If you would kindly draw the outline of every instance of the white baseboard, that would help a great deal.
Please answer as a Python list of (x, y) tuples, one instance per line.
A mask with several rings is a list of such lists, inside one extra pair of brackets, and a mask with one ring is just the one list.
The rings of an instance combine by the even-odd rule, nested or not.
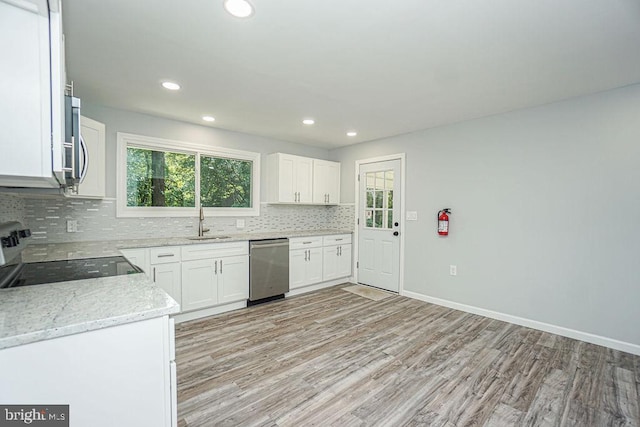
[(235, 302), (216, 306), (208, 308), (174, 315), (173, 317), (176, 323), (180, 323), (188, 321), (194, 320), (219, 314), (238, 309), (245, 308), (247, 307), (247, 303), (245, 299), (244, 301)]
[(467, 305), (425, 295), (418, 293), (404, 290), (401, 295), (426, 302), (458, 310), (531, 328), (591, 343), (637, 355), (640, 355), (640, 345), (634, 344), (605, 337), (533, 320), (472, 306)]

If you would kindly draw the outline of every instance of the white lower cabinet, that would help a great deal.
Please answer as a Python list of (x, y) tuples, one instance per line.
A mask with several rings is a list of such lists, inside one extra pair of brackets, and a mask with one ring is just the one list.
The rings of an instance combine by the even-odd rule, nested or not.
[(289, 248), (290, 246), (289, 262), (290, 289), (294, 289), (317, 283), (322, 282), (323, 270), (323, 261), (322, 236), (317, 237), (295, 238), (289, 239)]
[(249, 294), (249, 270), (248, 241), (227, 243), (194, 245), (182, 247), (182, 311), (184, 312), (206, 308), (221, 304), (225, 304), (233, 302), (246, 301)]
[(164, 264), (152, 265), (151, 268), (152, 280), (175, 300), (180, 304), (182, 304), (181, 267), (181, 262), (173, 262)]
[(4, 367), (0, 384), (0, 402), (7, 404), (57, 403), (70, 405), (70, 425), (103, 427), (112, 426), (176, 426), (176, 382), (171, 370), (175, 363), (173, 322), (166, 316), (41, 341), (0, 350), (0, 366)]
[(149, 249), (150, 278), (160, 287), (166, 292), (175, 300), (182, 305), (181, 266), (181, 252), (179, 247), (158, 247)]
[(149, 273), (150, 272), (149, 257), (149, 250), (145, 248), (137, 248), (133, 249), (125, 249), (119, 250), (122, 254), (129, 262), (143, 270), (144, 273), (149, 277), (151, 277)]
[(186, 261), (182, 263), (182, 288), (183, 301), (181, 307), (181, 311), (189, 311), (209, 307), (218, 304), (218, 293), (217, 276), (214, 267), (214, 261), (209, 259), (200, 260)]
[(349, 276), (351, 275), (352, 251), (352, 244), (346, 244), (344, 245), (337, 245), (324, 247), (323, 262), (323, 280), (326, 281)]
[(238, 256), (224, 257), (213, 259), (196, 260), (183, 262), (182, 269), (182, 293), (183, 297), (182, 306), (182, 311), (190, 311), (209, 307), (220, 304), (245, 300), (248, 298), (249, 286), (249, 263), (247, 254)]
[(219, 303), (225, 303), (246, 300), (249, 296), (249, 261), (248, 256), (244, 255), (235, 256), (220, 258), (219, 263), (218, 288), (219, 292)]

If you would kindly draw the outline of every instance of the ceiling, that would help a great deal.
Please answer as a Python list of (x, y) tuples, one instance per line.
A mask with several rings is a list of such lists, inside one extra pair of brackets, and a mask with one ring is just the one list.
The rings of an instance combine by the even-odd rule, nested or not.
[[(76, 93), (87, 102), (304, 144), (332, 148), (542, 104), (640, 82), (640, 1), (636, 0), (365, 0), (252, 0), (256, 14), (243, 21), (224, 12), (221, 0), (63, 0), (68, 76), (75, 81)], [(163, 80), (177, 81), (183, 88), (174, 93), (160, 87)], [(200, 119), (205, 113), (217, 119), (210, 125)], [(307, 127), (300, 122), (310, 116), (317, 124)], [(345, 136), (350, 129), (359, 132), (356, 137)]]

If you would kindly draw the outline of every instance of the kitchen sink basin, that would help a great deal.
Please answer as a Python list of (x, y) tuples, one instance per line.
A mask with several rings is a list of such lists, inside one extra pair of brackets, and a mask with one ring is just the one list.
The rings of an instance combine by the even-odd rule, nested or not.
[(221, 240), (228, 239), (231, 237), (229, 236), (198, 236), (194, 237), (189, 237), (186, 239), (191, 240)]

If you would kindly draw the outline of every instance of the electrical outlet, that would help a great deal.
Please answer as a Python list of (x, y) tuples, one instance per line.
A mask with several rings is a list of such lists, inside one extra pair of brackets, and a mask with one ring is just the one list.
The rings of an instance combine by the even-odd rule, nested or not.
[(455, 265), (450, 265), (450, 275), (452, 276), (456, 276), (457, 274), (457, 266)]
[(78, 225), (77, 220), (67, 220), (67, 232), (70, 233), (74, 233), (78, 231)]
[(236, 222), (236, 228), (239, 229), (243, 229), (245, 226), (245, 220), (243, 219), (237, 219)]

